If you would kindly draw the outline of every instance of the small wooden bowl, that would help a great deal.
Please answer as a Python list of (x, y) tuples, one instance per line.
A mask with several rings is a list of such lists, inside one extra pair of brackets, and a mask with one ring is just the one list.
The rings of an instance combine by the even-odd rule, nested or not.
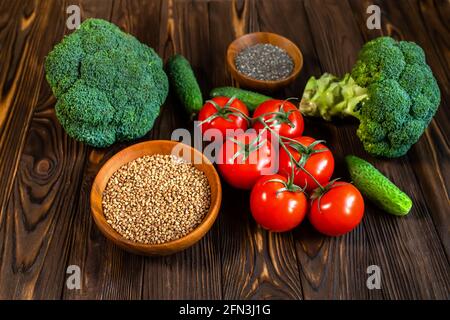
[[(219, 177), (212, 163), (199, 151), (185, 144), (180, 143), (176, 141), (160, 140), (156, 140), (135, 144), (119, 152), (106, 162), (97, 174), (92, 187), (90, 199), (92, 216), (97, 226), (100, 230), (107, 238), (120, 247), (128, 251), (136, 254), (153, 256), (156, 255), (166, 255), (174, 253), (190, 247), (198, 241), (209, 231), (217, 217), (221, 205), (222, 191)], [(182, 154), (175, 153), (187, 161), (195, 158), (194, 164), (198, 169), (204, 172), (209, 182), (211, 190), (211, 202), (209, 211), (199, 226), (187, 235), (179, 239), (161, 244), (144, 244), (128, 240), (115, 231), (107, 222), (103, 213), (102, 202), (102, 194), (112, 174), (125, 164), (133, 160), (146, 155), (161, 154), (165, 155), (170, 154), (175, 146), (182, 150)]]
[[(288, 85), (294, 81), (298, 76), (303, 66), (303, 57), (299, 48), (290, 40), (282, 36), (273, 33), (265, 32), (257, 32), (244, 35), (236, 39), (228, 46), (227, 53), (227, 64), (232, 76), (242, 87), (262, 91), (275, 91)], [(248, 77), (237, 70), (235, 63), (235, 58), (240, 51), (246, 48), (259, 43), (275, 45), (285, 50), (293, 60), (294, 64), (293, 72), (286, 78), (280, 80), (272, 81), (259, 80)]]

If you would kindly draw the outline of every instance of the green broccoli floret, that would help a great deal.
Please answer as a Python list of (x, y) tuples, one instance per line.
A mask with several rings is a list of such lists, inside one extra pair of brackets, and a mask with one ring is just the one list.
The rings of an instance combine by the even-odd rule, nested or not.
[(81, 24), (80, 28), (62, 40), (48, 55), (45, 62), (46, 77), (57, 99), (55, 107), (57, 117), (68, 135), (80, 141), (96, 147), (106, 147), (117, 141), (136, 139), (146, 134), (152, 127), (162, 105), (168, 95), (168, 79), (162, 68), (162, 61), (153, 49), (141, 43), (134, 37), (121, 31), (118, 27), (111, 23), (100, 19), (88, 19)]
[(359, 119), (360, 123), (357, 134), (363, 144), (366, 151), (375, 156), (396, 157), (403, 156), (420, 137), (429, 124), (440, 103), (440, 90), (431, 70), (425, 59), (425, 54), (422, 48), (413, 42), (402, 41), (398, 42), (389, 37), (381, 37), (366, 43), (361, 50), (351, 73), (345, 75), (342, 79), (326, 73), (319, 78), (311, 77), (306, 85), (300, 105), (300, 110), (304, 115), (319, 116), (327, 120), (337, 117), (353, 116)]

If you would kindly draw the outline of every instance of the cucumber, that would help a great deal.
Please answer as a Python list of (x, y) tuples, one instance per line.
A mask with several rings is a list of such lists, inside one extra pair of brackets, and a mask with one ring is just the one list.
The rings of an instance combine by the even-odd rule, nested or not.
[(193, 118), (201, 109), (203, 105), (203, 100), (200, 88), (190, 64), (186, 58), (178, 54), (171, 57), (167, 63), (167, 72), (172, 86), (178, 98), (183, 105), (188, 114)]
[(392, 182), (373, 166), (369, 163), (362, 159), (352, 155), (350, 155), (345, 158), (349, 171), (349, 172), (354, 184), (361, 192), (364, 195), (376, 205), (380, 208), (391, 214), (399, 216), (403, 216), (408, 214), (412, 206), (412, 200)]
[(214, 89), (210, 93), (210, 97), (224, 96), (230, 98), (234, 96), (235, 97), (243, 102), (252, 113), (261, 103), (262, 103), (268, 100), (271, 100), (272, 98), (261, 94), (250, 91), (232, 87), (219, 87)]

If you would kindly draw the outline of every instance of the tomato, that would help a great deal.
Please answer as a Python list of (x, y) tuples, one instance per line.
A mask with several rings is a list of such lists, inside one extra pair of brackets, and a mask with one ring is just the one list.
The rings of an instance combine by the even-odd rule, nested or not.
[[(258, 139), (258, 135), (254, 132), (248, 132), (235, 135), (235, 137), (226, 139), (218, 152), (216, 161), (218, 169), (225, 181), (235, 188), (246, 189), (251, 189), (261, 175), (266, 174), (274, 173), (272, 169), (272, 156), (274, 152), (269, 141), (263, 138)], [(239, 153), (236, 158), (235, 153)]]
[[(262, 227), (275, 232), (282, 232), (290, 230), (294, 228), (300, 224), (304, 218), (307, 210), (308, 204), (305, 194), (300, 191), (294, 191), (282, 190), (286, 187), (287, 179), (280, 175), (276, 174), (274, 175), (264, 176), (259, 179), (251, 191), (250, 200), (250, 204), (251, 212), (254, 218)], [(268, 181), (275, 179), (279, 181)]]
[[(295, 143), (285, 142), (289, 151), (296, 161), (300, 161), (302, 155), (305, 159), (304, 168), (323, 186), (329, 182), (334, 170), (334, 158), (330, 150), (324, 145), (320, 143), (316, 144), (316, 140), (314, 138), (303, 136), (304, 137), (293, 138), (307, 148), (303, 148)], [(303, 170), (299, 167), (295, 165), (294, 176), (294, 183), (302, 187), (306, 187), (306, 191), (312, 191), (318, 187), (317, 183)], [(279, 162), (280, 174), (287, 176), (291, 175), (292, 171), (292, 163), (288, 154), (283, 148), (280, 148)], [(324, 151), (316, 152), (319, 150), (326, 150)]]
[(218, 129), (224, 138), (227, 136), (227, 130), (236, 130), (241, 129), (244, 131), (249, 127), (245, 117), (236, 115), (237, 111), (228, 108), (231, 107), (238, 110), (247, 116), (249, 116), (249, 112), (245, 104), (241, 101), (235, 98), (232, 100), (227, 97), (215, 97), (205, 103), (199, 113), (198, 120), (200, 121), (204, 121), (200, 126), (203, 134), (209, 129)]
[[(268, 100), (259, 105), (254, 112), (253, 117), (256, 118), (261, 116), (265, 122), (268, 120), (272, 119), (275, 120), (266, 124), (280, 135), (290, 138), (301, 136), (304, 129), (304, 121), (302, 115), (296, 106), (290, 102), (285, 100)], [(256, 121), (253, 127), (258, 131), (265, 127), (260, 121)]]
[(362, 220), (364, 212), (364, 201), (362, 196), (358, 189), (350, 183), (342, 182), (334, 182), (331, 186), (322, 196), (312, 201), (310, 211), (308, 217), (312, 225), (320, 232), (326, 235), (333, 236), (337, 236), (342, 235), (354, 229)]

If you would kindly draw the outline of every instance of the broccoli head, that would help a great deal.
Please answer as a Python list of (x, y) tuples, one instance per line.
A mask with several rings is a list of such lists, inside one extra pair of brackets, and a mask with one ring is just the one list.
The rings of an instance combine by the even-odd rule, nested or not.
[(425, 54), (421, 47), (412, 42), (402, 41), (397, 41), (389, 37), (380, 37), (366, 43), (360, 51), (357, 62), (350, 73), (341, 78), (326, 73), (319, 78), (311, 77), (306, 85), (300, 105), (300, 110), (304, 115), (319, 116), (327, 120), (337, 117), (353, 116), (359, 119), (360, 123), (357, 134), (367, 152), (375, 156), (392, 157), (398, 157), (404, 155), (418, 140), (431, 121), (440, 103), (440, 90), (431, 70), (425, 59)]
[(162, 105), (168, 95), (168, 79), (162, 68), (162, 61), (152, 48), (140, 42), (134, 37), (121, 31), (118, 27), (111, 23), (100, 19), (88, 19), (81, 24), (79, 29), (63, 39), (48, 55), (45, 62), (46, 77), (57, 100), (55, 107), (57, 117), (68, 135), (80, 141), (96, 147), (106, 147), (117, 141), (136, 139), (146, 134), (152, 127)]

